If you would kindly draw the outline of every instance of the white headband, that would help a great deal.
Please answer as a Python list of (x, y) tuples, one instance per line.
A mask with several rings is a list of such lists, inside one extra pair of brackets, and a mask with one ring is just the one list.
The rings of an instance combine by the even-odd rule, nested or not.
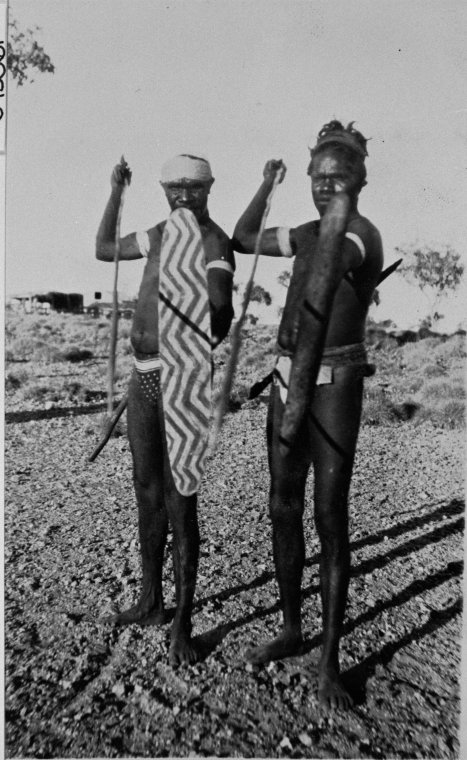
[(206, 159), (189, 155), (177, 155), (164, 163), (161, 169), (161, 182), (164, 183), (172, 182), (183, 179), (187, 179), (207, 182), (213, 180), (210, 164)]

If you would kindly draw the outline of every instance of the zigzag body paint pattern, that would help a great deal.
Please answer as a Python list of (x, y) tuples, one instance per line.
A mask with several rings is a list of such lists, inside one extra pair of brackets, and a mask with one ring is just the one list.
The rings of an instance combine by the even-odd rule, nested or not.
[(198, 490), (204, 471), (204, 464), (207, 453), (211, 407), (211, 337), (210, 316), (205, 257), (201, 234), (195, 215), (187, 209), (176, 209), (170, 216), (164, 229), (161, 250), (159, 288), (159, 346), (161, 362), (161, 381), (165, 428), (169, 459), (176, 488), (183, 495), (187, 496)]

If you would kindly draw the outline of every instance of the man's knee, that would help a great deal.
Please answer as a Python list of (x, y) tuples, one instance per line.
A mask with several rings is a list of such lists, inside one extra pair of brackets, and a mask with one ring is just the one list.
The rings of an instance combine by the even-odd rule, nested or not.
[(302, 520), (304, 505), (304, 495), (290, 484), (289, 489), (284, 483), (271, 487), (270, 500), (270, 516), (272, 523), (276, 526), (293, 524)]
[(175, 538), (179, 546), (186, 541), (192, 541), (199, 542), (199, 530), (197, 512), (197, 495), (193, 494), (189, 496), (183, 496), (174, 488), (166, 492), (166, 501)]
[(315, 504), (315, 509), (314, 518), (317, 531), (323, 550), (334, 555), (347, 555), (349, 546), (348, 527), (348, 513), (346, 500), (339, 499), (337, 503), (319, 504)]

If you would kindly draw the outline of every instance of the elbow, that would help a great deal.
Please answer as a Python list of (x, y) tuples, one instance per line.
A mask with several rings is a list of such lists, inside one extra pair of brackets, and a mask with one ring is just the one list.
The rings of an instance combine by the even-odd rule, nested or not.
[(233, 248), (236, 252), (245, 253), (250, 253), (254, 251), (255, 239), (254, 241), (255, 236), (250, 235), (243, 230), (237, 225), (234, 231), (232, 239), (232, 244)]
[(227, 304), (214, 310), (211, 308), (212, 337), (214, 346), (217, 346), (227, 335), (229, 331), (234, 314), (233, 308), (231, 304)]
[(115, 246), (101, 241), (98, 239), (96, 240), (95, 255), (97, 260), (102, 261), (108, 262), (114, 260), (115, 250)]

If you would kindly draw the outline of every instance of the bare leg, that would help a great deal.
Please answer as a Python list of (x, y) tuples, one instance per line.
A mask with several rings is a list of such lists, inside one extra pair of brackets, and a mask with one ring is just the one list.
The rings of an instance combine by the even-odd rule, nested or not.
[(299, 445), (285, 459), (279, 455), (278, 444), (278, 436), (284, 407), (280, 399), (278, 388), (272, 387), (268, 419), (268, 444), (269, 464), (271, 476), (270, 511), (273, 528), (273, 554), (283, 616), (283, 630), (276, 639), (247, 651), (245, 656), (250, 662), (257, 664), (298, 654), (302, 651), (303, 643), (301, 624), (301, 585), (305, 555), (303, 528), (304, 491), (309, 464), (309, 458), (306, 453), (308, 447)]
[(116, 625), (135, 623), (146, 625), (167, 623), (173, 616), (173, 612), (164, 610), (162, 590), (162, 568), (168, 528), (168, 520), (163, 491), (163, 451), (157, 406), (150, 403), (142, 393), (135, 372), (130, 383), (128, 407), (128, 431), (133, 458), (133, 469), (135, 492), (138, 505), (140, 547), (142, 563), (142, 587), (139, 601), (133, 606), (109, 619)]
[(190, 664), (200, 659), (200, 653), (194, 645), (191, 637), (192, 625), (191, 619), (197, 572), (199, 553), (199, 532), (197, 514), (197, 499), (196, 494), (186, 497), (182, 496), (177, 492), (170, 475), (171, 486), (170, 491), (166, 496), (166, 500), (173, 532), (173, 538), (174, 544), (173, 551), (177, 606), (175, 617), (172, 627), (169, 655), (170, 662), (174, 665), (181, 664)]
[(319, 671), (318, 697), (323, 707), (345, 709), (351, 706), (353, 701), (341, 682), (338, 651), (346, 605), (350, 573), (350, 559), (348, 529), (348, 495), (360, 420), (362, 387), (362, 380), (356, 377), (355, 368), (339, 368), (334, 371), (335, 382), (331, 385), (317, 387), (312, 411), (314, 422), (311, 429), (311, 435), (315, 476), (315, 520), (321, 544), (320, 577), (323, 618), (323, 645)]

